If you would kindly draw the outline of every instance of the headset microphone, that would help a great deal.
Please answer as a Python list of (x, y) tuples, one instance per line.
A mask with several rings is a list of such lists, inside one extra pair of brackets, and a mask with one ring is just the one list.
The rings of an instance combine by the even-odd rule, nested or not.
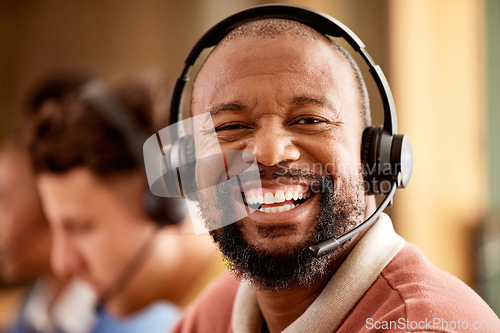
[(95, 307), (95, 312), (101, 312), (104, 308), (106, 302), (125, 288), (141, 267), (145, 262), (151, 252), (156, 234), (154, 231), (137, 251), (136, 251), (116, 277), (112, 284), (105, 290), (101, 294)]
[[(393, 97), (388, 83), (382, 70), (374, 61), (366, 50), (363, 42), (346, 26), (332, 17), (322, 13), (300, 7), (285, 5), (264, 5), (251, 8), (235, 14), (223, 20), (207, 31), (195, 45), (187, 57), (183, 71), (176, 83), (172, 97), (170, 119), (170, 125), (180, 122), (182, 118), (182, 102), (189, 73), (191, 68), (203, 50), (216, 45), (232, 30), (248, 22), (271, 18), (293, 20), (311, 27), (326, 36), (343, 38), (362, 58), (367, 65), (380, 93), (384, 109), (384, 127), (367, 127), (363, 133), (361, 149), (361, 159), (364, 169), (366, 189), (366, 194), (386, 195), (373, 214), (356, 228), (341, 237), (329, 240), (309, 248), (311, 255), (318, 257), (334, 252), (342, 244), (372, 225), (385, 208), (391, 203), (395, 192), (397, 188), (406, 187), (411, 177), (413, 166), (413, 151), (407, 135), (397, 134), (397, 125), (396, 112)], [(171, 145), (167, 148), (161, 146), (165, 167), (164, 173), (178, 174), (183, 161), (195, 161), (195, 148), (191, 136), (180, 138), (171, 130)], [(165, 187), (161, 192), (166, 196), (178, 196), (179, 192)], [(152, 188), (157, 184), (150, 184)]]
[(392, 198), (394, 194), (397, 187), (396, 182), (392, 183), (390, 192), (388, 194), (372, 215), (362, 223), (352, 230), (338, 238), (333, 238), (316, 245), (309, 246), (309, 251), (314, 257), (319, 258), (330, 253), (334, 252), (344, 243), (348, 241), (353, 237), (360, 233), (364, 230), (368, 228), (376, 222), (378, 217), (389, 204), (391, 204)]

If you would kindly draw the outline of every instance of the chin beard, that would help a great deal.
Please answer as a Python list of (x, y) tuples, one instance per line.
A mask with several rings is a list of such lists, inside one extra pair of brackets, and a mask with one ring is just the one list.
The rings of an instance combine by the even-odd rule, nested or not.
[[(226, 259), (228, 267), (238, 278), (249, 281), (258, 288), (267, 290), (288, 288), (292, 286), (301, 286), (308, 287), (318, 278), (328, 273), (328, 269), (335, 252), (317, 259), (309, 253), (309, 246), (342, 235), (362, 222), (364, 215), (363, 185), (361, 176), (354, 184), (334, 182), (331, 178), (313, 173), (300, 170), (279, 168), (273, 171), (261, 170), (261, 179), (274, 179), (278, 177), (302, 181), (306, 180), (313, 184), (317, 184), (316, 188), (321, 189), (320, 208), (317, 218), (318, 223), (315, 229), (310, 232), (305, 241), (284, 249), (275, 249), (271, 251), (255, 247), (246, 240), (240, 229), (241, 221), (236, 222), (210, 232), (213, 239)], [(227, 209), (227, 203), (220, 202), (219, 198), (227, 197), (228, 189), (220, 187), (210, 201), (200, 202), (203, 217), (208, 224), (215, 225), (214, 214), (204, 214), (203, 206), (209, 210), (219, 209), (223, 221), (230, 221), (232, 212)], [(272, 235), (272, 230), (258, 233), (265, 237), (265, 234)]]

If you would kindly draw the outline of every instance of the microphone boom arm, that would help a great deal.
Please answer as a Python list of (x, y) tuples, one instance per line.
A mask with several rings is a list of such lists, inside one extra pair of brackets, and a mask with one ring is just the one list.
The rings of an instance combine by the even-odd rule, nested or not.
[(397, 188), (397, 183), (392, 181), (391, 189), (384, 199), (381, 203), (368, 219), (349, 232), (345, 234), (338, 238), (333, 238), (316, 245), (309, 246), (309, 251), (314, 257), (319, 258), (325, 255), (332, 253), (338, 249), (341, 245), (349, 240), (356, 235), (360, 233), (374, 224), (379, 216), (383, 211), (392, 201), (395, 192)]

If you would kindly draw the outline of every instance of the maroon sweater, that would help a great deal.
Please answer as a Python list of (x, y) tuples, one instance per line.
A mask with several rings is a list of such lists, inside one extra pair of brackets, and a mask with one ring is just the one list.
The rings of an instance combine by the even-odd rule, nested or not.
[[(417, 247), (407, 243), (389, 263), (368, 290), (350, 311), (335, 332), (351, 333), (356, 332), (500, 332), (500, 320), (484, 301), (470, 288), (454, 276), (432, 265)], [(220, 278), (207, 288), (194, 304), (188, 308), (174, 332), (207, 332), (212, 333), (233, 332), (231, 325), (232, 308), (239, 283), (234, 277), (228, 274)]]

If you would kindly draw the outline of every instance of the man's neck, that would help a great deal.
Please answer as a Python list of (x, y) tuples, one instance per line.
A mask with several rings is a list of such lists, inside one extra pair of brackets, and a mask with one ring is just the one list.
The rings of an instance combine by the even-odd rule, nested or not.
[(328, 275), (319, 280), (313, 285), (308, 288), (299, 286), (276, 291), (257, 291), (257, 300), (269, 332), (281, 332), (305, 312), (307, 308), (311, 305), (324, 288), (324, 284), (328, 282), (330, 275)]
[[(156, 289), (157, 286), (149, 281), (151, 266), (154, 265), (154, 260), (157, 250), (157, 236), (156, 232), (153, 228), (144, 238), (142, 244), (128, 261), (126, 268), (122, 271), (117, 279), (109, 290), (106, 296), (106, 308), (108, 312), (118, 317), (122, 317), (130, 315), (144, 308), (151, 302), (150, 289)], [(148, 285), (148, 289), (143, 287)]]
[(106, 307), (113, 315), (121, 317), (130, 315), (157, 301), (162, 300), (181, 305), (190, 291), (193, 285), (208, 266), (218, 260), (219, 255), (209, 236), (184, 236), (176, 225), (163, 228), (157, 232), (150, 253), (143, 264), (130, 281), (118, 295), (107, 302)]
[(342, 251), (332, 258), (331, 264), (327, 273), (319, 277), (308, 287), (296, 285), (285, 289), (275, 290), (256, 290), (257, 301), (263, 315), (265, 322), (270, 333), (281, 332), (303, 314), (307, 310), (320, 294), (328, 283), (333, 275), (335, 273), (358, 239), (358, 237), (346, 247)]

